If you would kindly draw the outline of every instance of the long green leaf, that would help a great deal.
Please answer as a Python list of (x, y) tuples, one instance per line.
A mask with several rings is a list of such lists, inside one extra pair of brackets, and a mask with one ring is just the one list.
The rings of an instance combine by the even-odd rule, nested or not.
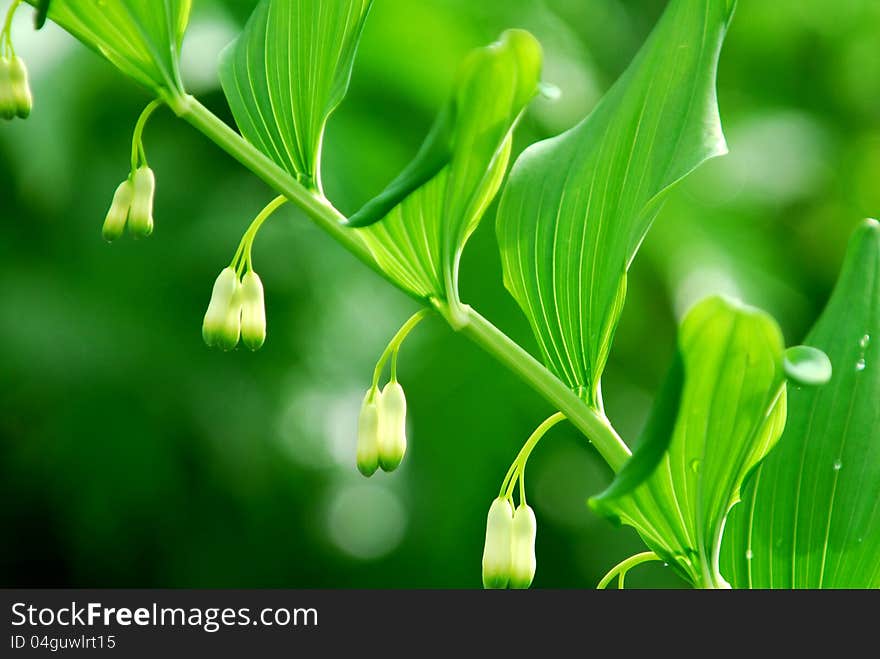
[(778, 447), (760, 466), (746, 488), (742, 503), (733, 510), (724, 547), (724, 572), (734, 586), (760, 588), (880, 588), (880, 223), (867, 220), (852, 238), (839, 281), (825, 311), (805, 342), (827, 352), (834, 367), (831, 382), (820, 389), (795, 387), (791, 390), (789, 422)]
[(97, 0), (53, 0), (48, 9), (48, 17), (82, 42), (104, 56), (124, 73), (161, 95), (168, 93), (183, 94), (183, 86), (179, 72), (179, 55), (191, 8), (191, 0), (115, 0), (106, 2)]
[(497, 228), (506, 285), (529, 319), (546, 363), (593, 407), (601, 408), (599, 382), (624, 303), (627, 270), (660, 207), (664, 192), (709, 158), (727, 153), (717, 106), (715, 86), (718, 59), (734, 3), (728, 0), (672, 0), (660, 21), (628, 69), (585, 120), (561, 136), (533, 145), (517, 160), (501, 199)]
[(413, 163), (379, 196), (354, 216), (355, 224), (373, 224), (358, 230), (381, 267), (408, 290), (419, 296), (457, 303), (458, 265), (464, 246), (499, 189), (509, 161), (513, 129), (527, 105), (537, 93), (542, 65), (541, 47), (531, 34), (522, 30), (508, 30), (497, 42), (470, 54), (459, 71), (454, 92)]
[(684, 319), (679, 334), (679, 347), (684, 363), (685, 377), (680, 409), (668, 451), (649, 479), (630, 493), (618, 498), (606, 497), (590, 500), (596, 510), (636, 528), (646, 543), (694, 586), (726, 586), (718, 568), (722, 535), (729, 509), (738, 501), (742, 481), (775, 444), (785, 425), (786, 401), (783, 362), (784, 347), (781, 332), (775, 321), (763, 312), (718, 298), (711, 298), (695, 306)]
[(372, 0), (261, 0), (242, 33), (221, 55), (220, 79), (235, 119), (244, 137), (310, 189), (320, 191), (320, 160), (323, 135), (328, 118), (344, 98), (348, 88), (358, 44)]
[(602, 506), (603, 502), (618, 499), (630, 493), (650, 477), (665, 456), (673, 435), (680, 405), (684, 382), (684, 365), (681, 353), (677, 352), (661, 389), (657, 395), (649, 418), (631, 457), (617, 474), (609, 487), (600, 494), (592, 498), (594, 505)]

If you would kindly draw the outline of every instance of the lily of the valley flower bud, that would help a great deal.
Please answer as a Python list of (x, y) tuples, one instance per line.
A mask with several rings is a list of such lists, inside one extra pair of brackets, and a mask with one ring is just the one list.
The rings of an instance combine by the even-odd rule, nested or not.
[(396, 380), (387, 383), (383, 389), (379, 405), (380, 429), (378, 446), (379, 454), (379, 463), (382, 469), (387, 472), (394, 471), (400, 464), (405, 454), (407, 445), (406, 432), (406, 398), (402, 387)]
[(4, 57), (0, 57), (0, 118), (11, 120), (17, 115), (17, 109), (13, 89), (11, 74), (11, 64), (10, 60)]
[(242, 279), (241, 295), (242, 299), (241, 332), (242, 341), (252, 351), (258, 350), (264, 344), (266, 337), (266, 318), (263, 285), (258, 275), (252, 271), (248, 271)]
[(488, 589), (502, 589), (507, 587), (510, 575), (512, 556), (512, 541), (514, 513), (511, 503), (507, 499), (496, 498), (491, 505), (487, 517), (486, 535), (482, 563), (482, 577), (484, 587)]
[(536, 570), (535, 544), (537, 529), (535, 514), (530, 506), (521, 503), (516, 509), (513, 516), (512, 527), (511, 559), (509, 587), (517, 589), (524, 589), (530, 587), (534, 578)]
[(33, 105), (33, 99), (28, 79), (28, 75), (24, 62), (18, 56), (12, 56), (9, 67), (9, 76), (11, 84), (11, 90), (17, 116), (24, 119), (30, 115)]
[(137, 237), (147, 237), (153, 232), (153, 205), (155, 190), (155, 177), (153, 172), (148, 166), (144, 165), (136, 170), (132, 176), (133, 190), (134, 194), (129, 217), (129, 230)]
[(225, 351), (233, 350), (239, 341), (241, 322), (241, 285), (234, 269), (227, 267), (220, 274), (215, 282), (210, 302), (204, 318), (202, 331), (204, 340), (209, 347), (217, 347)]
[(102, 230), (102, 234), (105, 240), (111, 242), (121, 237), (124, 231), (130, 208), (133, 197), (133, 188), (131, 180), (127, 179), (120, 184), (115, 192), (111, 205), (104, 222)]
[(362, 404), (358, 422), (357, 465), (358, 469), (364, 476), (368, 477), (375, 473), (379, 465), (379, 444), (380, 416), (379, 407), (382, 394), (378, 391), (371, 389), (367, 393)]

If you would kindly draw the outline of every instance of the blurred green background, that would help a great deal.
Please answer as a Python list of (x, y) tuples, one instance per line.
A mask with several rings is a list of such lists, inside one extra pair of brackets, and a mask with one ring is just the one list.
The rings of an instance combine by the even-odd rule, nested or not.
[[(255, 263), (268, 292), (269, 341), (259, 353), (211, 353), (202, 342), (199, 328), (215, 276), (231, 258), (243, 230), (273, 194), (252, 175), (166, 110), (149, 124), (144, 141), (158, 179), (155, 234), (150, 240), (104, 244), (99, 229), (116, 184), (126, 175), (131, 129), (148, 96), (55, 26), (33, 34), (28, 10), (19, 12), (12, 38), (30, 67), (36, 103), (32, 118), (0, 127), (0, 586), (283, 587), (479, 587), (485, 514), (507, 468), (533, 427), (552, 411), (534, 393), (437, 319), (423, 324), (404, 347), (400, 367), (410, 406), (410, 450), (400, 471), (363, 480), (354, 468), (356, 415), (377, 356), (414, 306), (290, 208), (278, 213), (256, 240)], [(722, 57), (719, 95), (731, 156), (711, 162), (674, 192), (633, 267), (626, 309), (604, 383), (607, 411), (626, 439), (636, 437), (671, 354), (676, 318), (698, 297), (724, 291), (773, 312), (791, 344), (801, 339), (828, 298), (850, 231), (862, 217), (880, 214), (880, 4), (874, 0), (742, 0)], [(662, 0), (377, 0), (366, 30), (349, 97), (328, 125), (324, 171), (328, 197), (350, 213), (381, 188), (412, 156), (444, 97), (462, 55), (515, 25), (534, 31), (546, 48), (546, 80), (561, 86), (562, 100), (536, 102), (517, 134), (517, 148), (568, 128), (585, 115), (628, 63), (664, 7)], [(613, 527), (586, 508), (585, 499), (609, 482), (609, 471), (577, 433), (564, 425), (549, 435), (530, 460), (526, 485), (539, 520), (537, 587), (592, 587), (613, 564), (642, 548), (633, 531)], [(241, 27), (255, 2), (197, 0), (184, 54), (187, 85), (214, 111), (231, 121), (215, 75), (216, 55)], [(525, 320), (502, 287), (492, 209), (472, 240), (463, 263), (463, 297), (534, 352), (535, 346)], [(680, 587), (682, 582), (658, 564), (634, 571), (629, 587)]]

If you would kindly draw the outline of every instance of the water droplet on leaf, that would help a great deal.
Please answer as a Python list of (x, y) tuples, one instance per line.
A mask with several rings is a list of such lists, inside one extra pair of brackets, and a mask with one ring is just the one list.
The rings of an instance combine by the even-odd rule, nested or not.
[(699, 473), (700, 468), (701, 464), (701, 460), (695, 459), (691, 461), (690, 466), (691, 470), (695, 473)]
[(860, 348), (864, 349), (868, 347), (871, 338), (869, 334), (865, 334), (861, 339), (859, 343)]
[(842, 463), (841, 459), (836, 459), (833, 464), (833, 468), (835, 471), (839, 471), (842, 467)]
[(861, 358), (857, 361), (856, 366), (856, 371), (860, 372), (864, 370), (866, 366), (866, 362), (864, 358)]
[(748, 549), (745, 554), (745, 556), (747, 560), (751, 560), (754, 558), (754, 554), (752, 550)]

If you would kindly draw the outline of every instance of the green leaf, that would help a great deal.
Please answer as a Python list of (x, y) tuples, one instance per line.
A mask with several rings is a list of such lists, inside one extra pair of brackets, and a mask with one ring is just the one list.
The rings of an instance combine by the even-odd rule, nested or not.
[(518, 160), (502, 195), (497, 224), (505, 284), (530, 321), (545, 362), (573, 389), (581, 390), (589, 405), (601, 409), (600, 381), (626, 295), (626, 272), (659, 209), (666, 191), (707, 159), (726, 153), (717, 104), (715, 86), (718, 59), (734, 3), (722, 0), (672, 0), (656, 28), (621, 78), (583, 122), (558, 137), (530, 146)]
[(686, 315), (679, 332), (679, 348), (684, 364), (684, 386), (679, 413), (668, 450), (648, 480), (623, 497), (591, 499), (591, 505), (600, 512), (634, 527), (652, 549), (694, 586), (727, 586), (719, 572), (719, 557), (722, 534), (729, 509), (737, 502), (743, 479), (775, 444), (785, 425), (786, 405), (782, 334), (776, 322), (764, 312), (715, 297), (699, 303)]
[(386, 190), (354, 216), (355, 224), (372, 225), (359, 231), (379, 265), (393, 278), (414, 295), (457, 303), (458, 266), (464, 246), (499, 189), (509, 161), (513, 129), (527, 105), (537, 94), (542, 65), (542, 49), (532, 35), (522, 30), (509, 30), (495, 43), (472, 52), (463, 63), (458, 73), (454, 93), (442, 110), (424, 145), (414, 161)]
[(650, 477), (662, 460), (671, 442), (679, 410), (684, 383), (684, 365), (681, 353), (677, 351), (671, 367), (654, 403), (650, 416), (630, 459), (616, 475), (610, 486), (602, 493), (592, 498), (595, 505), (608, 506), (612, 500), (619, 499), (628, 494)]
[(789, 422), (777, 449), (761, 464), (745, 489), (743, 501), (732, 513), (724, 545), (724, 571), (734, 586), (760, 588), (880, 588), (880, 362), (880, 223), (868, 219), (852, 238), (838, 283), (823, 314), (805, 342), (828, 353), (835, 371), (828, 385), (818, 388), (791, 388)]
[[(48, 8), (48, 17), (82, 42), (102, 55), (123, 72), (162, 96), (183, 94), (183, 86), (179, 72), (180, 51), (191, 8), (191, 0), (116, 0), (105, 2), (78, 0), (53, 0)], [(39, 10), (44, 10), (45, 3), (30, 0), (32, 4), (39, 4)]]
[(817, 386), (825, 384), (831, 379), (833, 372), (831, 361), (823, 351), (809, 346), (795, 346), (786, 350), (784, 361), (786, 376), (795, 383), (806, 386)]
[(320, 161), (323, 136), (328, 118), (341, 102), (347, 92), (359, 40), (373, 0), (261, 0), (242, 33), (221, 55), (220, 79), (235, 119), (244, 137), (310, 189), (320, 191)]

